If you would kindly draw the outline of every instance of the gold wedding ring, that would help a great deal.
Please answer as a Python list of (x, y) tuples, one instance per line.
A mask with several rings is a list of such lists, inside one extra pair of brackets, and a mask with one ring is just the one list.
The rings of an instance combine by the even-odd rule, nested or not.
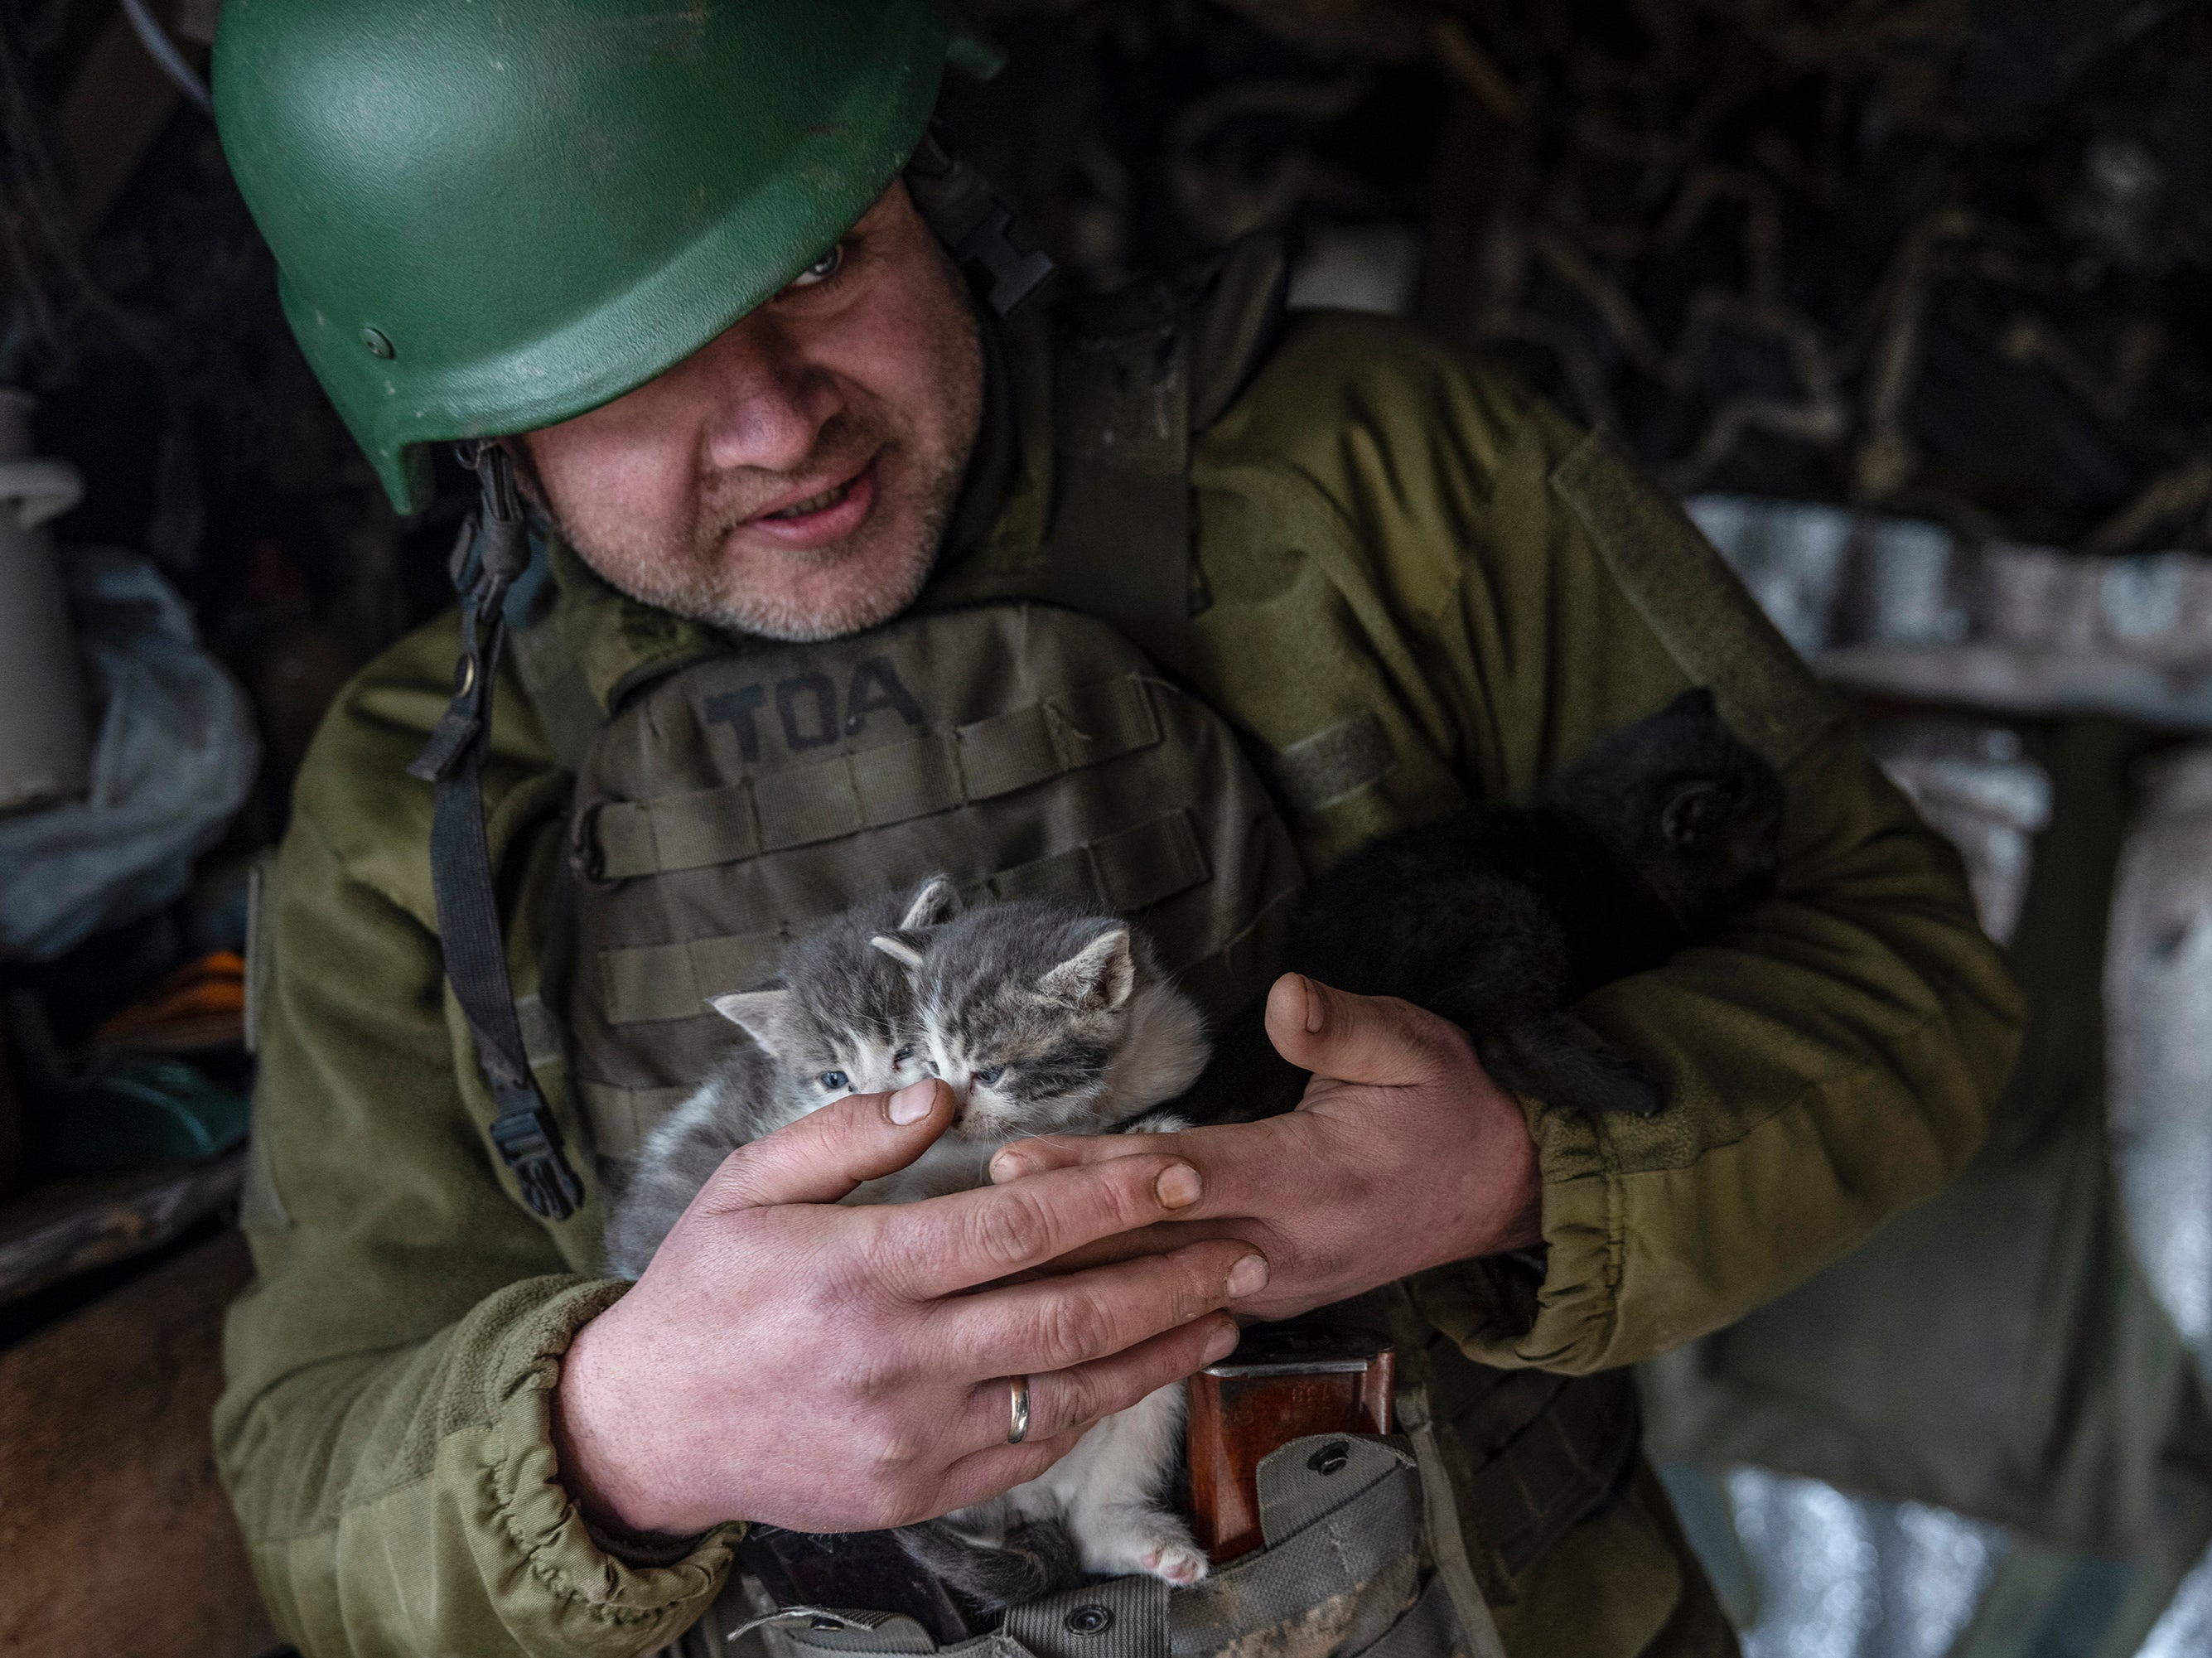
[(1018, 1444), (1025, 1441), (1030, 1424), (1030, 1403), (1028, 1376), (1024, 1375), (1009, 1377), (1011, 1412), (1007, 1443)]

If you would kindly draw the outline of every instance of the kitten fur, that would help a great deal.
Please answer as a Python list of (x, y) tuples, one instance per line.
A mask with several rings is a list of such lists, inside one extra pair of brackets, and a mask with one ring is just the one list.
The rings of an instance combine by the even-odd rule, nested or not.
[[(886, 899), (855, 908), (790, 948), (772, 989), (715, 999), (714, 1005), (752, 1035), (649, 1134), (607, 1229), (609, 1270), (635, 1278), (691, 1199), (730, 1151), (847, 1093), (886, 1090), (935, 1073), (959, 1101), (953, 1125), (913, 1166), (861, 1186), (848, 1203), (903, 1202), (987, 1184), (989, 1157), (1009, 1139), (1037, 1133), (1105, 1132), (1185, 1091), (1204, 1067), (1209, 1052), (1200, 1015), (1160, 972), (1148, 941), (1118, 918), (1036, 900), (994, 903), (963, 913), (949, 878), (927, 880), (902, 906)], [(1107, 1573), (1149, 1572), (1178, 1584), (1203, 1577), (1207, 1561), (1163, 1498), (1180, 1445), (1184, 1400), (1177, 1384), (1095, 1424), (1047, 1475), (989, 1501), (898, 1534), (915, 1559), (980, 1600), (1002, 1605), (1056, 1588), (1073, 1567)], [(1064, 1527), (1073, 1551), (1054, 1546), (1052, 1527)]]
[[(1564, 1011), (1598, 986), (1656, 966), (1761, 904), (1774, 891), (1783, 795), (1773, 769), (1726, 730), (1706, 689), (1693, 689), (1656, 714), (1602, 738), (1553, 780), (1530, 807), (1485, 806), (1367, 844), (1301, 896), (1290, 925), (1285, 967), (1355, 993), (1399, 996), (1441, 1014), (1468, 1030), (1488, 1071), (1504, 1087), (1560, 1106), (1645, 1114), (1658, 1108), (1658, 1093), (1631, 1062), (1580, 1037)], [(1256, 1007), (1230, 1023), (1198, 1088), (1174, 1108), (1185, 1121), (1227, 1121), (1267, 1115), (1295, 1107), (1307, 1078), (1274, 1053)]]
[(720, 1061), (691, 1096), (664, 1116), (648, 1135), (607, 1224), (604, 1248), (608, 1271), (628, 1279), (638, 1278), (681, 1213), (730, 1151), (848, 1093), (887, 1091), (927, 1076), (908, 971), (872, 946), (872, 940), (889, 929), (915, 938), (951, 916), (960, 902), (947, 878), (933, 876), (902, 900), (884, 896), (841, 914), (787, 948), (769, 988), (716, 997), (710, 1005), (752, 1037)]
[[(1122, 1125), (1189, 1088), (1209, 1054), (1200, 1015), (1160, 972), (1148, 941), (1120, 920), (1045, 902), (1014, 901), (979, 908), (922, 932), (902, 931), (875, 940), (878, 948), (908, 968), (928, 1062), (961, 1102), (952, 1127), (914, 1166), (862, 1187), (856, 1201), (905, 1201), (987, 1183), (989, 1157), (1011, 1139), (1048, 1133), (1098, 1133)], [(1181, 1445), (1186, 1394), (1176, 1383), (1092, 1425), (1069, 1454), (1037, 1479), (901, 1535), (915, 1558), (981, 1600), (1002, 1605), (1050, 1590), (1056, 1566), (1034, 1540), (1053, 1521), (1065, 1527), (1082, 1570), (1116, 1575), (1143, 1571), (1179, 1586), (1200, 1581), (1209, 1563), (1164, 1498)], [(1176, 1119), (1158, 1116), (1148, 1124), (1158, 1133), (1181, 1126)]]

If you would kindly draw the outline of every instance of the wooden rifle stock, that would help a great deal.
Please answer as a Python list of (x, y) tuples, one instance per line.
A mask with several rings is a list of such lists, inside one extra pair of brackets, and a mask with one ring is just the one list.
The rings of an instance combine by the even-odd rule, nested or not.
[(1385, 1339), (1374, 1333), (1312, 1324), (1290, 1323), (1249, 1327), (1232, 1355), (1193, 1376), (1188, 1385), (1188, 1450), (1194, 1535), (1217, 1567), (1261, 1546), (1262, 1539), (1257, 1485), (1257, 1466), (1265, 1456), (1295, 1438), (1318, 1434), (1384, 1434), (1389, 1431), (1394, 1352)]

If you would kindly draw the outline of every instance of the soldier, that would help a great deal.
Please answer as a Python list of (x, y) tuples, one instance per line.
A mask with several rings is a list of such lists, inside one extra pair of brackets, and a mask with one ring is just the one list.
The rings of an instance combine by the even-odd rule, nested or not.
[[(1018, 1606), (997, 1640), (1048, 1654), (1109, 1628), (1133, 1655), (1261, 1643), (1285, 1652), (1725, 1653), (1734, 1641), (1638, 1449), (1630, 1363), (1728, 1323), (1942, 1184), (1980, 1141), (2020, 1017), (1950, 852), (1920, 824), (1705, 544), (1613, 438), (1582, 434), (1499, 370), (1393, 321), (1279, 312), (1279, 263), (1255, 243), (1186, 278), (1089, 305), (1018, 305), (1036, 275), (987, 190), (927, 137), (943, 65), (988, 70), (990, 49), (922, 0), (232, 0), (215, 57), (221, 133), (308, 358), (401, 511), (427, 504), (431, 443), (469, 442), (486, 500), (459, 573), (464, 606), (392, 647), (339, 698), (303, 768), (269, 905), (257, 1130), (245, 1214), (259, 1276), (231, 1318), (219, 1454), (272, 1615), (308, 1654), (636, 1654), (680, 1641), (717, 1651), (752, 1613), (730, 1585), (743, 1522), (860, 1531), (935, 1515), (1036, 1475), (1090, 1422), (1224, 1352), (1232, 1323), (1348, 1302), (1396, 1338), (1431, 1484), (1386, 1564), (1285, 1586), (1286, 1547), (1253, 1556), (1248, 1602), (1104, 1587), (1064, 1619)], [(756, 978), (785, 938), (854, 899), (940, 867), (988, 891), (1079, 890), (1134, 914), (1216, 1014), (1267, 993), (1284, 907), (1301, 878), (1367, 839), (1480, 799), (1524, 800), (1565, 758), (1696, 683), (1784, 777), (1780, 894), (1730, 936), (1589, 999), (1577, 1018), (1659, 1085), (1660, 1112), (1601, 1120), (1504, 1093), (1442, 1020), (1291, 979), (1273, 990), (1271, 1034), (1317, 1081), (1296, 1114), (1137, 1145), (1118, 1139), (1011, 1152), (994, 1188), (885, 1211), (834, 1206), (856, 1180), (910, 1161), (950, 1118), (941, 1084), (844, 1101), (730, 1158), (633, 1288), (596, 1271), (606, 1179), (729, 1038), (702, 999)], [(922, 1649), (912, 1625), (860, 1624), (810, 1639), (848, 1651)], [(1389, 1580), (1405, 1592), (1364, 1637), (1323, 1615)], [(1084, 1270), (997, 1283), (1083, 1248)]]

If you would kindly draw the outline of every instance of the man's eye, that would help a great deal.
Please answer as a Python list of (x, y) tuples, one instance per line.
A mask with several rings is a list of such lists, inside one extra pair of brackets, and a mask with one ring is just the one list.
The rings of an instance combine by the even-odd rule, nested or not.
[(835, 1069), (820, 1073), (819, 1080), (825, 1090), (833, 1091), (843, 1090), (850, 1086), (847, 1073)]
[(974, 1081), (979, 1085), (988, 1088), (996, 1086), (1004, 1075), (1006, 1067), (1003, 1066), (995, 1066), (977, 1071), (974, 1074)]
[(845, 245), (841, 241), (808, 266), (787, 284), (784, 291), (787, 292), (816, 285), (834, 276), (842, 267), (845, 258)]

